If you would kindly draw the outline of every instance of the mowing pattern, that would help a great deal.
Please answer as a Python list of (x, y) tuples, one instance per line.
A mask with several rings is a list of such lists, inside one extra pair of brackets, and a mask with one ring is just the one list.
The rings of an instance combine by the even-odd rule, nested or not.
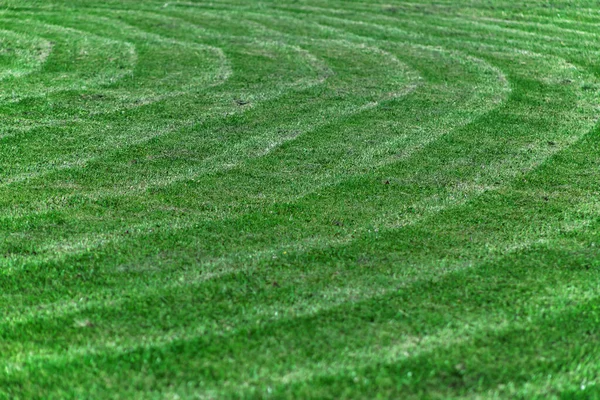
[(216, 0), (211, 2), (134, 0), (0, 0), (0, 358), (0, 397), (84, 398), (357, 397), (505, 397), (600, 396), (595, 380), (600, 373), (600, 242), (596, 234), (600, 225), (600, 140), (596, 126), (599, 110), (600, 11), (595, 1), (473, 1), (399, 2), (315, 0), (283, 1)]

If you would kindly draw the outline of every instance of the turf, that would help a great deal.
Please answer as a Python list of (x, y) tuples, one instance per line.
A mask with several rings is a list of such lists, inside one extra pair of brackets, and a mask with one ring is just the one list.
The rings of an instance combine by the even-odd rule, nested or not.
[(421, 1), (255, 0), (171, 1), (137, 0), (0, 0), (0, 398), (43, 398), (600, 398), (600, 188), (600, 134), (596, 123), (600, 112), (600, 9), (595, 1), (425, 0)]

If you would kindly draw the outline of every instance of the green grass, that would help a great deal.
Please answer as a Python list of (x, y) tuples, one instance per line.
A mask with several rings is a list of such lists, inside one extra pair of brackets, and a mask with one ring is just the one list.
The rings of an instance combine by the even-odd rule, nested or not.
[(416, 398), (600, 398), (600, 130), (596, 123), (600, 113), (600, 6), (589, 0), (528, 1), (260, 0), (169, 1), (139, 0), (0, 0), (0, 398)]

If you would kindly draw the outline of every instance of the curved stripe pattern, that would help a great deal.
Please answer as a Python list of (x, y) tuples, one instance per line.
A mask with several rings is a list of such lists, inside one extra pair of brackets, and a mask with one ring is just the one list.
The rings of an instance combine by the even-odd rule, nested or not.
[(223, 0), (209, 2), (109, 0), (30, 1), (0, 0), (0, 288), (0, 397), (220, 398), (279, 397), (530, 398), (597, 396), (599, 243), (596, 235), (600, 213), (597, 189), (600, 146), (596, 125), (599, 113), (597, 5), (591, 1), (467, 2), (449, 0), (405, 2), (310, 0), (300, 2)]

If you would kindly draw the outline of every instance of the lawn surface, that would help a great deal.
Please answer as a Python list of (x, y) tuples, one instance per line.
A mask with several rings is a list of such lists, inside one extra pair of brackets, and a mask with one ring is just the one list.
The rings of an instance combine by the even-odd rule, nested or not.
[(600, 129), (600, 7), (596, 1), (438, 0), (434, 1), (240, 0), (189, 1), (119, 0), (0, 0), (0, 398), (375, 398), (600, 398)]

